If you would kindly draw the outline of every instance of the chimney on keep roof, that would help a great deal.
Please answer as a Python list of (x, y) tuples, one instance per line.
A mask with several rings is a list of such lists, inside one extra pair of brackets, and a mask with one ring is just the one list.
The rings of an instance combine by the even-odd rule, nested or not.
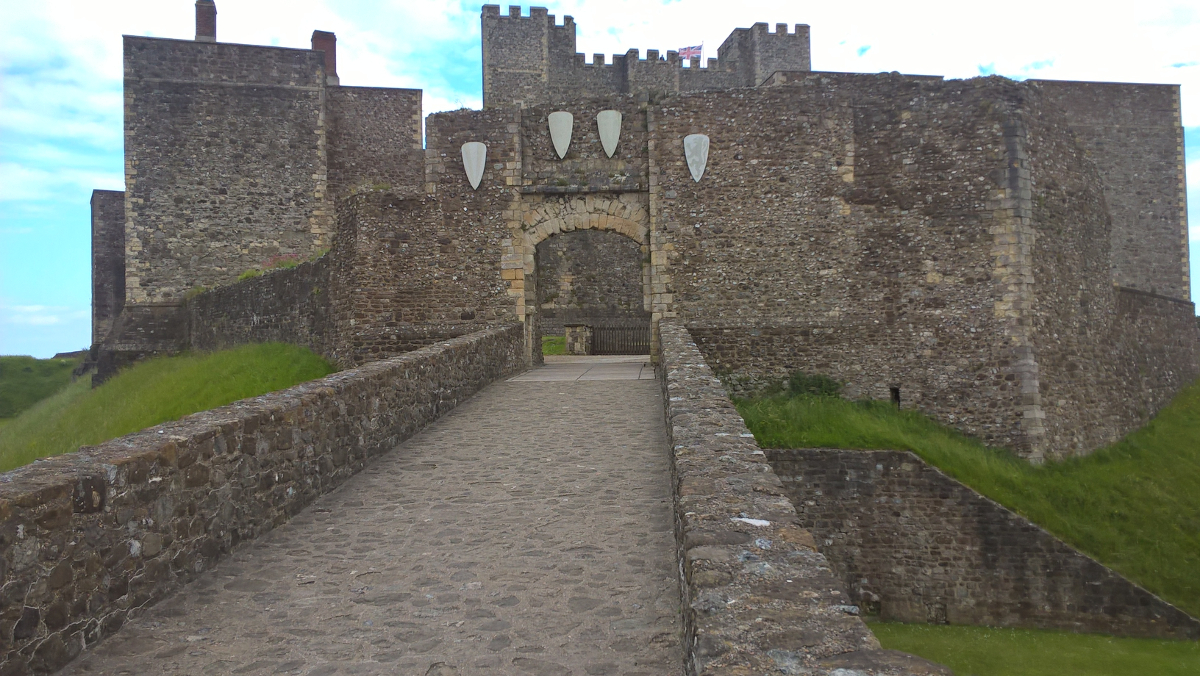
[(314, 30), (311, 39), (312, 49), (316, 51), (324, 51), (324, 57), (326, 80), (326, 85), (339, 85), (339, 79), (336, 72), (336, 35), (330, 32)]
[(196, 0), (195, 6), (196, 16), (196, 33), (195, 40), (199, 42), (216, 42), (216, 17), (217, 11), (213, 0)]

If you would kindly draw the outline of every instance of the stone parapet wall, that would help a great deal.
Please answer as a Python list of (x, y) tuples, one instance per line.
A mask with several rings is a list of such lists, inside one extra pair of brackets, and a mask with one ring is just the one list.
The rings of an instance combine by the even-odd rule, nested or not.
[(672, 456), (672, 479), (675, 490), (675, 526), (680, 563), (686, 674), (712, 676), (757, 673), (787, 673), (950, 674), (948, 670), (906, 654), (882, 650), (815, 544), (811, 533), (798, 525), (796, 513), (781, 483), (683, 325), (666, 319), (659, 324), (661, 355), (659, 363)]
[(317, 496), (327, 492), (364, 467), (371, 458), (389, 450), (491, 382), (526, 368), (522, 329), (515, 324), (473, 334), (280, 391), (208, 411), (0, 475), (0, 674), (46, 673), (58, 669), (85, 649), (117, 631), (130, 616), (158, 601), (229, 553), (239, 542), (255, 538), (289, 519)]
[(1130, 636), (1196, 640), (1200, 635), (1200, 622), (1054, 537), (1043, 529), (949, 477), (909, 452), (815, 449), (767, 450), (770, 461), (795, 505), (801, 526), (812, 530), (819, 547), (850, 592), (851, 602), (887, 620), (1051, 629)]

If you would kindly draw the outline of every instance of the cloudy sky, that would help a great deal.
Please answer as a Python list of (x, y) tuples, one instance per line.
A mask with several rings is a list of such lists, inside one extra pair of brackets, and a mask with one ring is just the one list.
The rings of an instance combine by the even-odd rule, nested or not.
[[(815, 70), (870, 72), (888, 71), (962, 78), (994, 73), (1010, 77), (1182, 84), (1190, 214), (1193, 297), (1200, 297), (1200, 2), (1159, 0), (1113, 3), (1043, 0), (1005, 3), (861, 1), (838, 3), (792, 0), (573, 0), (543, 3), (556, 15), (576, 18), (580, 52), (615, 54), (630, 48), (667, 50), (703, 42), (710, 57), (731, 29), (755, 23), (808, 23), (812, 28), (812, 65)], [(121, 34), (190, 39), (194, 36), (194, 0), (61, 0), (8, 3), (0, 30), (0, 354), (30, 354), (43, 357), (90, 344), (89, 198), (93, 188), (122, 190)], [(218, 0), (218, 40), (306, 48), (313, 28), (338, 34), (338, 68), (342, 84), (423, 88), (427, 112), (480, 105), (479, 3), (454, 0)]]

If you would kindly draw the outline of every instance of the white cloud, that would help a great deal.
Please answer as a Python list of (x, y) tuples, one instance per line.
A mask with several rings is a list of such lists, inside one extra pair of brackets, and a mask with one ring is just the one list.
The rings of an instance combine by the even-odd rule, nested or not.
[(58, 197), (87, 200), (93, 188), (123, 190), (123, 176), (105, 172), (73, 169), (64, 169), (56, 171), (12, 163), (0, 163), (0, 202), (13, 201), (37, 201)]
[(72, 321), (90, 317), (90, 310), (59, 306), (29, 305), (16, 305), (1, 309), (7, 310), (5, 322), (17, 325), (42, 326), (57, 325)]

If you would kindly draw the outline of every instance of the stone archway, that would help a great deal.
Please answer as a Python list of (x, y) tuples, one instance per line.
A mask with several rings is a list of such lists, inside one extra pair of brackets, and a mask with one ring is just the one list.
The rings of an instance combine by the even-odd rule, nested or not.
[(503, 242), (502, 275), (508, 286), (508, 293), (516, 305), (516, 314), (526, 325), (527, 355), (532, 363), (541, 363), (541, 338), (538, 313), (537, 280), (537, 245), (554, 235), (582, 230), (611, 231), (632, 239), (640, 245), (643, 263), (642, 282), (644, 307), (649, 313), (654, 307), (654, 281), (657, 275), (652, 254), (649, 211), (645, 193), (624, 193), (619, 195), (568, 197), (524, 195), (510, 210), (508, 223), (511, 237)]

